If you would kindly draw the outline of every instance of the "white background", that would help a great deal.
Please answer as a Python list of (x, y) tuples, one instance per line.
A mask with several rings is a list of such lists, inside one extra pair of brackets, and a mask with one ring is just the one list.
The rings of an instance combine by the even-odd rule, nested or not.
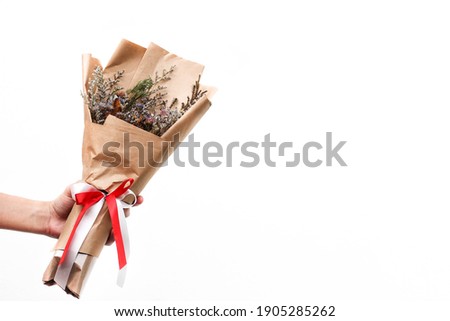
[(105, 64), (122, 37), (147, 47), (151, 41), (183, 57), (206, 65), (202, 83), (218, 87), (211, 109), (194, 130), (196, 140), (204, 142), (261, 141), (266, 133), (279, 143), (291, 140), (299, 152), (303, 144), (312, 140), (325, 144), (325, 132), (331, 131), (335, 140), (348, 141), (340, 153), (349, 166), (285, 168), (281, 157), (277, 167), (240, 168), (238, 152), (232, 168), (184, 167), (169, 166), (159, 171), (144, 191), (145, 203), (134, 210), (129, 220), (132, 248), (127, 281), (123, 290), (114, 285), (117, 265), (114, 246), (104, 249), (79, 302), (65, 294), (57, 287), (46, 288), (40, 281), (49, 259), (55, 240), (41, 236), (0, 230), (0, 306), (34, 315), (63, 306), (75, 310), (70, 317), (88, 315), (82, 308), (100, 304), (99, 316), (112, 317), (112, 309), (103, 300), (114, 300), (116, 307), (145, 307), (162, 302), (201, 302), (226, 302), (261, 304), (334, 305), (341, 320), (418, 319), (448, 320), (450, 313), (445, 308), (450, 299), (449, 164), (450, 8), (440, 1), (254, 1), (116, 1), (92, 2), (9, 1), (0, 3), (0, 131), (1, 137), (0, 192), (48, 201), (58, 195), (67, 185), (79, 179), (81, 173), (82, 103), (81, 97), (81, 53), (91, 52)]

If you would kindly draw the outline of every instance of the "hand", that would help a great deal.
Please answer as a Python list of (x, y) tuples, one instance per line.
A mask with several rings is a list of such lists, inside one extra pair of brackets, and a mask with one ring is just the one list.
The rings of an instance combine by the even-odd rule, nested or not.
[(46, 234), (51, 237), (58, 238), (60, 235), (67, 218), (72, 208), (75, 203), (71, 196), (70, 185), (65, 188), (64, 192), (51, 202), (48, 203), (49, 207), (49, 212), (48, 229)]
[[(45, 234), (51, 237), (58, 238), (62, 231), (67, 218), (72, 208), (75, 203), (71, 196), (70, 185), (66, 187), (63, 193), (54, 200), (48, 203), (48, 226)], [(143, 200), (143, 196), (138, 196), (135, 206), (142, 204)], [(111, 233), (107, 243), (109, 245), (115, 241)], [(129, 216), (129, 211), (127, 208), (124, 215)]]

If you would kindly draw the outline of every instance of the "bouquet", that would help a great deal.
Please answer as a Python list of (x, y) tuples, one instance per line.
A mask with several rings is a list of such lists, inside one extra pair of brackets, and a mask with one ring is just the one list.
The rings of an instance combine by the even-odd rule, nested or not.
[(123, 39), (106, 66), (102, 68), (99, 60), (89, 55), (83, 55), (84, 134), (82, 147), (83, 181), (72, 186), (72, 196), (76, 201), (55, 247), (54, 255), (43, 276), (43, 282), (48, 285), (57, 284), (68, 293), (78, 298), (88, 274), (112, 231), (116, 242), (119, 264), (118, 284), (123, 285), (129, 250), (129, 239), (123, 210), (132, 206), (143, 189), (155, 173), (210, 107), (209, 97), (211, 90), (199, 84), (204, 66), (181, 58), (152, 43), (147, 49)]

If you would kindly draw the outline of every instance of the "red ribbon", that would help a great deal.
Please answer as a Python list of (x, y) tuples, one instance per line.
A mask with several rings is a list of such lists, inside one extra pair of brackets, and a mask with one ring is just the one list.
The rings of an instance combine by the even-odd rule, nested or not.
[(127, 264), (125, 251), (119, 219), (116, 199), (122, 195), (131, 187), (135, 180), (131, 178), (124, 181), (112, 192), (106, 195), (100, 191), (96, 190), (96, 191), (85, 192), (79, 193), (75, 195), (76, 204), (84, 206), (83, 207), (75, 222), (74, 226), (68, 239), (62, 256), (59, 262), (61, 266), (66, 257), (69, 248), (78, 226), (83, 217), (90, 207), (97, 203), (103, 198), (105, 198), (108, 207), (111, 220), (113, 233), (115, 240), (118, 255), (119, 269), (121, 269)]

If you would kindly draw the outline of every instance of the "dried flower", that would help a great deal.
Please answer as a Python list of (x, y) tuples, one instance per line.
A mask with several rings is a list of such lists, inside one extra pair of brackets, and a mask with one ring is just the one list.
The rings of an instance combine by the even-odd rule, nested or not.
[(193, 86), (191, 96), (188, 96), (186, 102), (183, 102), (180, 109), (177, 108), (178, 99), (176, 98), (169, 104), (165, 97), (167, 94), (165, 91), (166, 87), (161, 84), (170, 80), (170, 75), (174, 72), (175, 66), (173, 66), (168, 70), (163, 70), (162, 75), (155, 74), (154, 78), (150, 77), (140, 81), (131, 89), (125, 92), (119, 85), (121, 79), (125, 71), (119, 71), (114, 74), (112, 79), (105, 79), (101, 67), (96, 67), (93, 72), (89, 84), (87, 93), (83, 96), (90, 111), (93, 123), (103, 124), (108, 116), (112, 115), (129, 123), (152, 133), (156, 135), (161, 136), (181, 117), (185, 114), (187, 110), (197, 102), (206, 92), (200, 89), (200, 76)]

